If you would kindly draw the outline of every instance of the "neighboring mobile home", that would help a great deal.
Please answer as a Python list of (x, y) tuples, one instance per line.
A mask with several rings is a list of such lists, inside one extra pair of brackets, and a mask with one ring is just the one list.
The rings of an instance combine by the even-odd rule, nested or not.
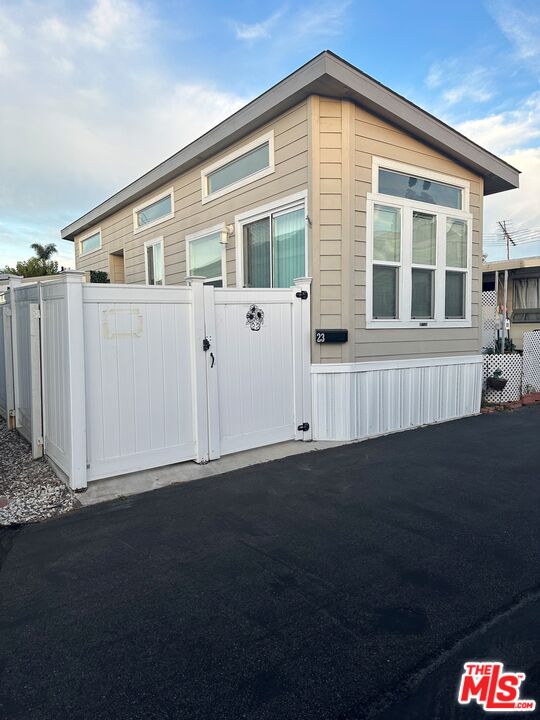
[(506, 277), (506, 315), (510, 322), (509, 332), (505, 333), (505, 337), (509, 337), (519, 350), (523, 350), (523, 333), (532, 331), (540, 330), (540, 257), (489, 262), (482, 265), (483, 285), (483, 291), (497, 291), (496, 304), (504, 310), (505, 299), (505, 275)]
[[(191, 276), (201, 276), (216, 287), (289, 287), (296, 277), (312, 276), (311, 309), (314, 416), (319, 418), (319, 437), (349, 439), (478, 412), (481, 387), (481, 299), (482, 197), (517, 187), (519, 171), (327, 50), (186, 147), (63, 229), (62, 237), (74, 241), (78, 270), (107, 270), (112, 283), (182, 284)], [(324, 330), (347, 330), (334, 338)]]

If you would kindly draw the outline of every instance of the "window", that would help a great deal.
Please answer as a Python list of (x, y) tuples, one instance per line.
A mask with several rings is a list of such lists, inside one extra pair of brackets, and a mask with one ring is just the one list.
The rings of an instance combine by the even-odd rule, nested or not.
[(523, 323), (540, 323), (540, 278), (534, 277), (532, 278), (513, 278), (513, 304), (512, 321)]
[(265, 176), (274, 171), (273, 148), (273, 133), (269, 133), (244, 146), (203, 170), (201, 174), (202, 188), (202, 202), (204, 203), (214, 199)]
[(152, 240), (144, 243), (145, 253), (146, 283), (150, 285), (165, 285), (164, 270), (163, 243), (163, 238)]
[(150, 199), (134, 208), (133, 212), (134, 232), (138, 232), (149, 228), (174, 217), (174, 213), (173, 209), (174, 203), (174, 194), (172, 188), (165, 192)]
[(306, 275), (306, 226), (305, 194), (300, 194), (297, 199), (286, 201), (237, 218), (237, 238), (242, 239), (237, 245), (239, 254), (237, 258), (237, 266), (243, 269), (243, 287), (264, 287), (287, 288), (292, 286), (295, 279)]
[(514, 310), (536, 309), (540, 308), (540, 278), (513, 278), (513, 306)]
[(473, 217), (468, 213), (468, 182), (433, 173), (433, 177), (421, 170), (376, 158), (374, 162), (374, 193), (368, 195), (368, 204), (367, 327), (402, 327), (470, 325), (471, 222)]
[(373, 215), (373, 258), (374, 262), (373, 271), (374, 284), (373, 305), (373, 318), (394, 319), (398, 317), (398, 299), (397, 292), (401, 251), (401, 209), (394, 207), (375, 204)]
[(405, 174), (381, 168), (379, 172), (379, 193), (442, 206), (458, 209), (462, 209), (462, 188), (430, 180), (424, 177)]
[(88, 254), (92, 252), (101, 248), (101, 229), (96, 230), (98, 231), (94, 231), (90, 234), (85, 236), (79, 240), (79, 252), (81, 256)]
[(186, 236), (187, 260), (187, 275), (205, 277), (205, 284), (210, 284), (216, 287), (226, 287), (226, 260), (225, 256), (226, 248), (226, 234), (225, 227), (220, 225), (197, 234)]

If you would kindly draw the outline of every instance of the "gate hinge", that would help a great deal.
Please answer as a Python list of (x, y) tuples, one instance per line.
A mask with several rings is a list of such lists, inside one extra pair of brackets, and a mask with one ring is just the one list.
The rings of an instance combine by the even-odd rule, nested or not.
[(34, 306), (33, 308), (32, 306), (32, 317), (35, 319), (40, 319), (41, 317), (41, 312), (39, 307), (38, 306)]
[(302, 432), (306, 432), (308, 431), (310, 427), (309, 423), (305, 422), (301, 424), (300, 424), (297, 429)]
[(303, 290), (296, 292), (296, 297), (300, 299), (305, 300), (308, 298), (308, 293), (306, 290)]
[(203, 339), (202, 347), (203, 351), (207, 352), (210, 348), (210, 342), (207, 337)]

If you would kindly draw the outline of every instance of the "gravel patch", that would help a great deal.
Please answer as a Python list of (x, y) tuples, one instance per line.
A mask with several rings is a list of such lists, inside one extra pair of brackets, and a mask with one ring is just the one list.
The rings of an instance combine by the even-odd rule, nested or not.
[(71, 511), (81, 505), (74, 495), (56, 476), (52, 469), (44, 459), (32, 460), (29, 444), (15, 431), (8, 431), (6, 422), (0, 418), (0, 526), (40, 521)]

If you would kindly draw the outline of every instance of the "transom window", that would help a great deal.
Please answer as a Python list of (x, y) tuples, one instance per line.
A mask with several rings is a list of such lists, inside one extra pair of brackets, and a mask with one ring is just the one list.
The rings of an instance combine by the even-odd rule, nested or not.
[(173, 205), (173, 190), (171, 189), (146, 201), (142, 204), (135, 207), (133, 211), (134, 227), (134, 232), (149, 228), (173, 217), (174, 216)]
[(79, 240), (79, 251), (81, 256), (92, 252), (101, 248), (101, 228), (91, 234), (84, 237)]
[(459, 187), (431, 180), (427, 178), (386, 169), (379, 168), (379, 193), (452, 208), (461, 210), (463, 203), (463, 190)]
[(242, 241), (242, 253), (243, 283), (244, 287), (268, 288), (287, 288), (292, 286), (295, 279), (306, 275), (306, 216), (304, 200), (302, 201), (269, 208), (265, 211), (259, 211), (256, 215), (237, 220), (237, 228)]
[[(399, 173), (394, 170), (388, 171), (383, 167), (376, 167), (378, 192), (368, 195), (368, 282), (367, 319), (368, 327), (470, 325), (471, 215), (460, 208), (469, 195), (465, 182), (460, 186), (427, 178), (422, 175)], [(431, 198), (407, 190), (419, 183), (425, 184)], [(405, 180), (388, 179), (390, 175), (398, 175)]]
[(219, 287), (225, 287), (226, 267), (225, 249), (226, 245), (226, 235), (224, 226), (220, 226), (186, 237), (187, 257), (187, 275), (205, 278), (204, 284), (209, 284)]
[(268, 133), (204, 169), (201, 174), (202, 188), (202, 198), (203, 204), (265, 176), (274, 171), (273, 150), (273, 133)]
[(145, 254), (146, 283), (150, 285), (165, 285), (164, 271), (163, 238), (148, 241), (144, 243)]

